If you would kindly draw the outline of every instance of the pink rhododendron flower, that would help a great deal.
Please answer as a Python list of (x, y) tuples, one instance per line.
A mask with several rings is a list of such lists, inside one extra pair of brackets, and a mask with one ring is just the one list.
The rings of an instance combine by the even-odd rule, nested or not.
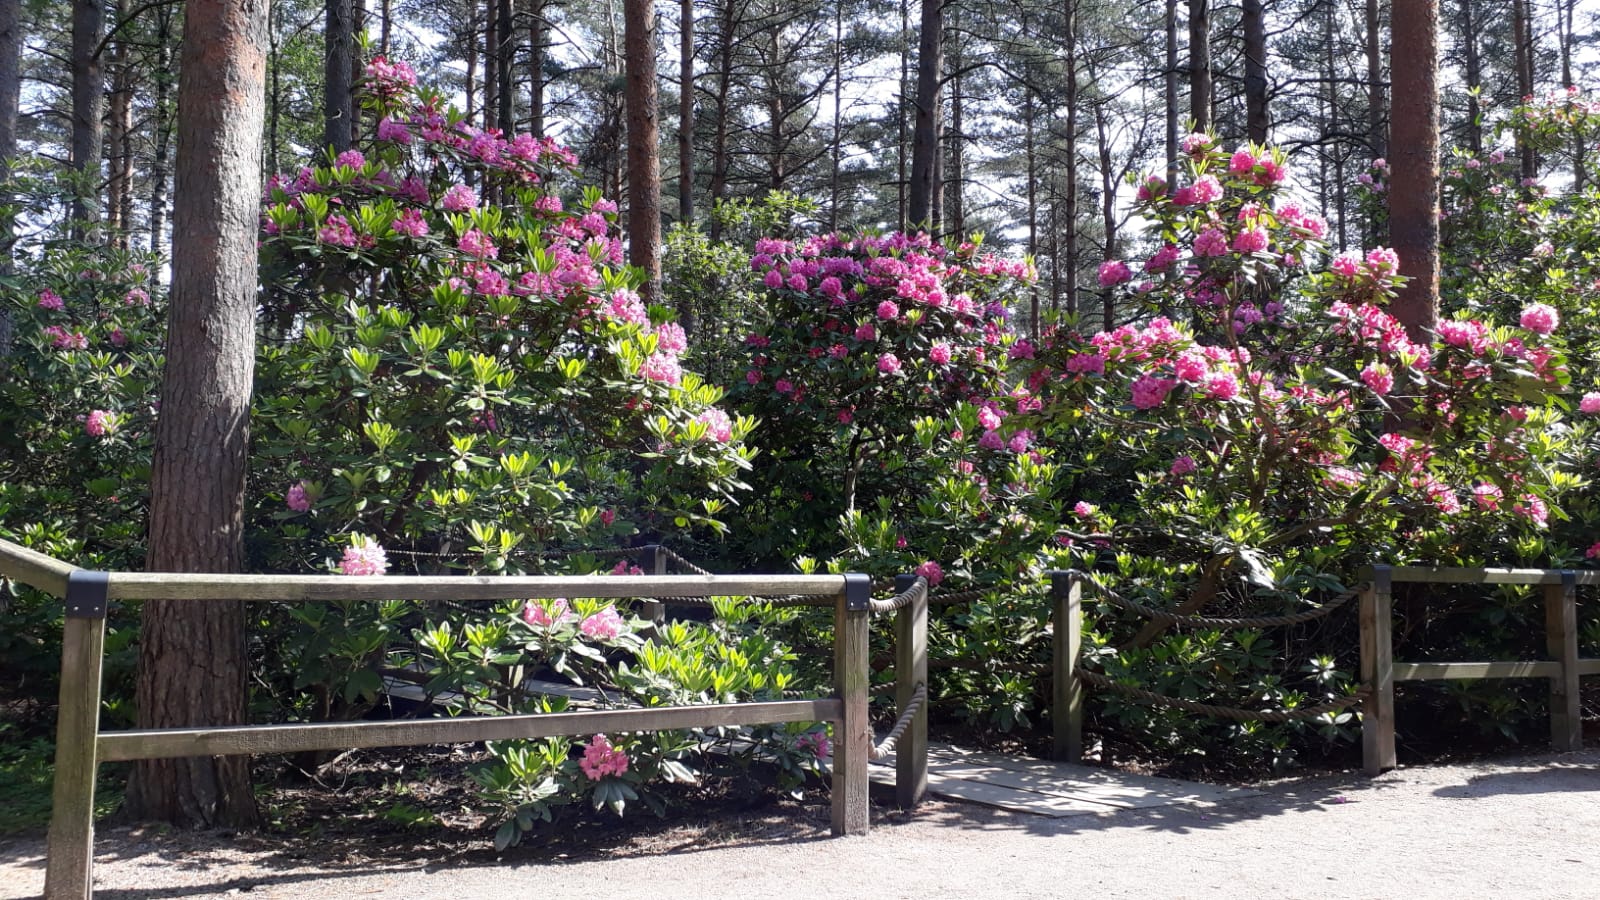
[(1255, 157), (1248, 149), (1242, 148), (1232, 154), (1229, 165), (1228, 173), (1239, 176), (1248, 175), (1253, 172), (1257, 162)]
[(1198, 466), (1193, 457), (1188, 455), (1183, 455), (1174, 460), (1169, 470), (1170, 474), (1177, 476), (1182, 476), (1195, 472)]
[(700, 413), (693, 421), (706, 425), (708, 438), (719, 443), (725, 443), (731, 440), (731, 420), (727, 413), (717, 408), (710, 408)]
[(1240, 391), (1240, 385), (1236, 376), (1230, 372), (1219, 372), (1208, 375), (1204, 383), (1207, 397), (1211, 399), (1226, 401), (1236, 398)]
[(914, 570), (915, 574), (926, 579), (930, 587), (939, 585), (945, 576), (941, 566), (937, 562), (929, 560), (919, 565)]
[(1213, 202), (1223, 197), (1223, 189), (1217, 178), (1212, 175), (1203, 175), (1195, 181), (1191, 187), (1196, 204), (1205, 204)]
[(521, 612), (521, 618), (528, 626), (543, 628), (553, 628), (571, 619), (573, 615), (565, 598), (557, 598), (547, 601), (539, 601), (531, 600), (526, 602)]
[(1526, 518), (1537, 527), (1543, 527), (1547, 524), (1548, 508), (1544, 501), (1534, 494), (1523, 494), (1521, 500), (1513, 504), (1512, 511)]
[(378, 576), (386, 573), (388, 564), (385, 551), (376, 541), (356, 534), (353, 544), (345, 550), (339, 567), (342, 574), (354, 576)]
[(462, 184), (458, 184), (450, 187), (443, 195), (440, 202), (443, 209), (452, 212), (464, 212), (476, 208), (479, 201), (477, 193), (472, 187)]
[(1098, 510), (1097, 506), (1083, 501), (1078, 501), (1073, 508), (1073, 513), (1078, 517), (1084, 519), (1092, 518), (1097, 514)]
[(1164, 403), (1168, 395), (1176, 385), (1176, 380), (1166, 379), (1146, 374), (1136, 379), (1131, 388), (1133, 405), (1140, 410), (1152, 409)]
[(1372, 391), (1380, 396), (1386, 395), (1392, 390), (1394, 383), (1394, 377), (1388, 366), (1382, 363), (1373, 363), (1364, 368), (1360, 374), (1360, 378)]
[(290, 487), (286, 494), (286, 504), (289, 509), (297, 513), (304, 513), (311, 509), (312, 504), (304, 481), (300, 481)]
[(1225, 255), (1228, 251), (1228, 243), (1226, 235), (1218, 228), (1210, 228), (1196, 238), (1192, 247), (1197, 257), (1216, 257)]
[(676, 356), (661, 352), (657, 352), (648, 357), (640, 367), (639, 372), (640, 376), (646, 379), (675, 387), (681, 383), (682, 375), (682, 368)]
[(1586, 558), (1594, 559), (1595, 558), (1600, 557), (1600, 542), (1597, 542), (1589, 547), (1585, 554)]
[(902, 367), (902, 363), (894, 353), (884, 353), (879, 356), (876, 363), (878, 371), (882, 374), (894, 374), (899, 372)]
[(1524, 308), (1519, 319), (1522, 327), (1541, 335), (1547, 335), (1553, 332), (1559, 324), (1559, 313), (1555, 308), (1546, 304), (1536, 303)]
[(1232, 245), (1234, 250), (1240, 252), (1257, 252), (1266, 251), (1268, 244), (1268, 236), (1266, 230), (1260, 227), (1253, 227), (1240, 232), (1235, 238)]
[(397, 233), (414, 238), (419, 238), (425, 236), (429, 233), (429, 227), (426, 221), (419, 211), (412, 209), (406, 209), (395, 219), (391, 226)]
[(1181, 256), (1181, 252), (1177, 246), (1169, 243), (1164, 245), (1145, 262), (1144, 271), (1152, 273), (1159, 273), (1167, 271)]
[(611, 320), (626, 324), (645, 326), (649, 324), (648, 312), (640, 296), (632, 290), (624, 288), (612, 293), (600, 311), (601, 315)]
[(116, 414), (109, 411), (97, 409), (88, 414), (85, 420), (85, 432), (94, 437), (103, 437), (113, 434), (116, 430), (118, 423)]
[[(949, 344), (939, 343), (931, 347), (929, 353), (929, 359), (933, 364), (942, 366), (948, 364), (952, 357), (952, 352)], [(1600, 403), (1600, 394), (1596, 394), (1597, 399), (1597, 403)]]
[(1033, 432), (1027, 429), (1021, 429), (1015, 433), (1007, 443), (1007, 447), (1011, 452), (1020, 454), (1028, 452), (1032, 444)]
[(596, 734), (585, 748), (579, 764), (586, 777), (596, 780), (609, 776), (619, 776), (628, 772), (629, 762), (626, 752), (613, 747), (606, 736), (602, 734)]
[(138, 288), (133, 288), (128, 291), (124, 298), (125, 305), (134, 306), (148, 306), (150, 303), (150, 297), (148, 293), (142, 289)]
[(1474, 499), (1479, 509), (1486, 511), (1493, 511), (1499, 509), (1504, 496), (1502, 491), (1498, 486), (1487, 483), (1480, 483), (1473, 488)]
[(1325, 471), (1325, 476), (1328, 483), (1334, 486), (1349, 489), (1353, 489), (1359, 486), (1363, 480), (1360, 472), (1346, 467), (1332, 466)]
[(876, 332), (874, 326), (870, 323), (863, 323), (856, 328), (854, 332), (854, 337), (857, 341), (864, 342), (870, 342), (876, 340)]
[(819, 759), (831, 755), (831, 742), (825, 730), (820, 729), (806, 732), (797, 737), (795, 743), (795, 749), (802, 752), (808, 753)]
[(601, 641), (614, 639), (623, 629), (623, 623), (621, 618), (614, 607), (608, 606), (602, 610), (586, 618), (580, 623), (579, 630), (585, 636), (593, 640)]
[(1120, 260), (1108, 260), (1100, 264), (1098, 271), (1098, 280), (1100, 287), (1105, 288), (1113, 287), (1130, 281), (1133, 275), (1126, 263)]
[(119, 328), (114, 328), (107, 334), (107, 340), (113, 347), (122, 348), (126, 346), (128, 342), (128, 336)]
[(879, 319), (886, 320), (890, 320), (894, 319), (898, 316), (900, 311), (898, 306), (892, 301), (888, 300), (884, 300), (877, 305), (876, 314)]
[(674, 322), (669, 322), (663, 324), (655, 329), (658, 349), (662, 352), (676, 355), (682, 353), (687, 347), (687, 338), (682, 326)]
[(611, 575), (617, 576), (640, 575), (644, 574), (643, 570), (637, 565), (631, 563), (626, 559), (620, 559), (610, 572)]
[(1600, 414), (1600, 392), (1586, 392), (1580, 400), (1579, 408), (1582, 413), (1593, 415)]
[(39, 308), (54, 311), (59, 311), (64, 309), (64, 302), (62, 298), (50, 289), (46, 288), (40, 292), (37, 304)]
[(1212, 144), (1212, 138), (1205, 133), (1195, 132), (1184, 137), (1181, 142), (1181, 149), (1186, 154), (1193, 155), (1208, 149)]
[(412, 139), (412, 135), (406, 123), (396, 121), (385, 116), (379, 122), (377, 128), (377, 139), (385, 141), (389, 141), (402, 144), (409, 144)]
[(497, 259), (499, 254), (498, 249), (491, 238), (482, 231), (475, 229), (470, 229), (459, 238), (457, 244), (458, 248), (469, 255), (482, 259)]

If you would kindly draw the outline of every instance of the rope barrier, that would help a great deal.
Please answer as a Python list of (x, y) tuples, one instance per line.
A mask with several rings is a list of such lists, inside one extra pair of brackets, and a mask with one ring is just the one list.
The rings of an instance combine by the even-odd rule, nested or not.
[(910, 605), (919, 599), (926, 600), (928, 593), (928, 583), (925, 577), (918, 576), (907, 589), (887, 600), (872, 599), (870, 603), (871, 611), (875, 614), (879, 614), (896, 611)]
[(1209, 704), (1169, 696), (1123, 684), (1101, 674), (1078, 669), (1075, 676), (1089, 685), (1151, 704), (1184, 710), (1239, 722), (1252, 721), (1277, 722), (1307, 721), (1347, 709), (1367, 699), (1371, 689), (1364, 687), (1349, 696), (1313, 707), (1291, 710), (1253, 710)]
[(916, 715), (926, 698), (926, 683), (919, 683), (909, 701), (891, 730), (881, 742), (871, 748), (869, 755), (873, 761), (882, 760), (894, 751), (895, 746)]
[(657, 545), (659, 551), (681, 568), (693, 574), (710, 577), (713, 573), (693, 563), (672, 549), (664, 545)]
[(1241, 617), (1213, 617), (1182, 615), (1154, 608), (1126, 598), (1111, 590), (1090, 574), (1084, 578), (1106, 601), (1119, 608), (1147, 618), (1157, 623), (1197, 628), (1258, 628), (1291, 626), (1323, 618), (1339, 608), (1368, 588), (1368, 583), (1347, 590), (1317, 607), (1299, 613), (1271, 616)]

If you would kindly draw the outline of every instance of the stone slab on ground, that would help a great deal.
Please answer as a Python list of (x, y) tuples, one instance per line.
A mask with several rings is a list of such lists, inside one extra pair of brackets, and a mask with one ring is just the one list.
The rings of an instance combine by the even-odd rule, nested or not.
[[(1053, 818), (1106, 812), (1116, 809), (1138, 809), (1174, 805), (1206, 805), (1234, 801), (1258, 795), (1259, 791), (1108, 771), (1080, 765), (971, 751), (945, 744), (929, 745), (929, 789), (934, 795)], [(894, 784), (894, 760), (892, 756), (872, 767), (871, 778), (881, 784)]]

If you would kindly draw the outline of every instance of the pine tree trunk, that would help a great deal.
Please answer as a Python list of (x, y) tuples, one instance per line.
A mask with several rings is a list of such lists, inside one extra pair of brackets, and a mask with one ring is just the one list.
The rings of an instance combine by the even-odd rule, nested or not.
[[(1533, 62), (1534, 48), (1528, 0), (1513, 0), (1512, 9), (1514, 52), (1514, 62), (1518, 93), (1523, 98), (1531, 98), (1534, 92), (1534, 66)], [(1537, 174), (1537, 158), (1535, 150), (1531, 143), (1519, 137), (1517, 143), (1521, 166), (1521, 174), (1524, 179), (1534, 178)]]
[(102, 114), (105, 91), (105, 83), (99, 45), (102, 38), (104, 13), (101, 0), (73, 0), (71, 61), (72, 81), (72, 110), (70, 159), (72, 168), (84, 175), (85, 181), (77, 190), (72, 207), (75, 237), (84, 238), (87, 234), (87, 226), (99, 222), (100, 216), (97, 200), (99, 189), (103, 131)]
[(514, 62), (516, 43), (511, 0), (498, 0), (497, 8), (498, 30), (498, 42), (495, 48), (498, 61), (498, 118), (501, 128), (509, 137), (516, 129), (516, 120), (514, 112)]
[(466, 69), (464, 79), (465, 106), (464, 111), (466, 121), (470, 123), (475, 119), (480, 109), (477, 103), (480, 21), (478, 17), (478, 8), (477, 0), (467, 0), (468, 18), (462, 38), (465, 49), (465, 61)]
[(1056, 267), (1061, 270), (1066, 309), (1069, 315), (1077, 315), (1079, 308), (1077, 285), (1078, 259), (1078, 188), (1079, 174), (1077, 149), (1080, 96), (1078, 85), (1077, 26), (1077, 12), (1078, 0), (1064, 0), (1064, 33), (1062, 41), (1065, 53), (1065, 96), (1066, 116), (1065, 129), (1066, 179), (1065, 214), (1063, 260), (1058, 258)]
[(842, 54), (843, 46), (843, 5), (835, 5), (832, 57), (833, 108), (830, 145), (829, 214), (829, 232), (835, 232), (839, 229), (842, 191), (841, 177), (842, 173), (842, 84), (844, 75)]
[(911, 35), (909, 12), (909, 0), (901, 0), (900, 7), (901, 17), (899, 53), (900, 71), (896, 121), (897, 137), (897, 200), (898, 230), (903, 233), (909, 230), (909, 150), (907, 120), (910, 113), (908, 101), (910, 97), (910, 57)]
[(482, 126), (486, 131), (499, 128), (500, 59), (498, 49), (500, 40), (499, 33), (499, 18), (497, 12), (497, 0), (484, 0), (485, 25), (483, 59), (484, 66)]
[(661, 272), (660, 186), (654, 12), (651, 0), (625, 0), (624, 16), (628, 181), (628, 226), (630, 262), (647, 272), (647, 283), (641, 293), (647, 303), (659, 301)]
[(1475, 12), (1475, 0), (1460, 0), (1462, 28), (1462, 42), (1464, 50), (1468, 96), (1468, 145), (1475, 155), (1483, 151), (1482, 108), (1477, 92), (1470, 90), (1482, 86), (1482, 64)]
[(1180, 116), (1178, 31), (1177, 0), (1166, 0), (1165, 17), (1165, 70), (1164, 77), (1165, 99), (1165, 153), (1167, 178), (1170, 183), (1177, 179), (1180, 137)]
[(351, 0), (326, 0), (325, 7), (324, 122), (323, 143), (338, 153), (350, 149), (352, 141), (353, 97), (352, 71), (354, 55), (354, 14)]
[[(21, 2), (0, 2), (0, 181), (8, 177), (12, 160), (17, 156), (17, 129), (20, 100), (21, 75), (19, 64), (22, 42)], [(12, 250), (15, 240), (14, 214), (8, 207), (8, 197), (0, 193), (0, 275), (10, 274), (12, 267)], [(6, 321), (0, 323), (0, 331), (9, 331)], [(6, 313), (0, 312), (0, 318), (7, 317)]]
[[(1094, 106), (1097, 141), (1101, 180), (1101, 213), (1104, 238), (1104, 259), (1111, 260), (1118, 258), (1116, 218), (1117, 181), (1113, 168), (1113, 161), (1105, 105), (1102, 101)], [(1108, 290), (1104, 292), (1103, 314), (1103, 328), (1108, 331), (1115, 327), (1114, 291)]]
[[(106, 155), (109, 176), (106, 193), (106, 205), (109, 243), (118, 249), (127, 250), (132, 223), (133, 148), (132, 143), (134, 124), (132, 110), (133, 75), (129, 65), (128, 43), (124, 33), (112, 38), (109, 73), (111, 85), (108, 115), (109, 128)], [(115, 0), (113, 22), (121, 22), (128, 13), (128, 0)]]
[(1210, 40), (1210, 0), (1189, 0), (1191, 118), (1197, 131), (1206, 131), (1212, 127), (1212, 66)]
[[(261, 150), (268, 0), (187, 0), (180, 66), (177, 182), (168, 337), (152, 471), (148, 568), (156, 572), (236, 572), (241, 567), (244, 493), (254, 349)], [(143, 607), (136, 697), (139, 728), (239, 725), (247, 719), (247, 664), (242, 603), (219, 600), (148, 600)], [(195, 827), (251, 827), (258, 821), (246, 756), (141, 761), (133, 766), (124, 808), (132, 818)]]
[[(1037, 260), (1039, 255), (1037, 181), (1035, 134), (1035, 121), (1037, 113), (1032, 88), (1024, 85), (1024, 141), (1027, 217), (1027, 251), (1030, 259)], [(1040, 339), (1041, 325), (1040, 291), (1036, 282), (1030, 289), (1030, 334), (1035, 343)]]
[(909, 228), (926, 228), (933, 224), (933, 208), (938, 187), (936, 173), (940, 146), (941, 78), (943, 71), (943, 0), (921, 0), (921, 11), (914, 126), (913, 130), (908, 211)]
[(1262, 0), (1242, 0), (1242, 19), (1244, 34), (1244, 81), (1246, 104), (1247, 139), (1258, 144), (1265, 144), (1268, 140), (1270, 121), (1268, 105), (1267, 50), (1264, 7)]
[(967, 231), (963, 191), (965, 179), (964, 158), (963, 79), (959, 73), (963, 64), (959, 49), (960, 40), (952, 40), (953, 50), (951, 57), (951, 70), (950, 127), (948, 137), (948, 177), (942, 180), (947, 197), (948, 211), (945, 218), (948, 223), (948, 232), (960, 239), (965, 239)]
[(379, 46), (379, 54), (387, 58), (391, 51), (392, 25), (392, 0), (381, 0), (380, 6), (381, 28)]
[(692, 224), (694, 217), (693, 189), (694, 185), (694, 67), (695, 55), (694, 0), (680, 0), (680, 42), (679, 73), (680, 87), (678, 133), (679, 166), (678, 207), (679, 221)]
[(1386, 123), (1385, 93), (1382, 78), (1382, 43), (1380, 21), (1379, 0), (1366, 0), (1365, 13), (1365, 24), (1368, 101), (1368, 141), (1375, 159), (1385, 157), (1389, 141)]
[[(733, 44), (736, 25), (734, 16), (736, 0), (723, 0), (719, 8), (716, 62), (715, 126), (713, 131), (712, 170), (710, 185), (710, 197), (714, 211), (718, 202), (726, 199), (730, 160), (729, 144), (730, 114), (729, 104), (733, 77)], [(720, 240), (722, 228), (721, 219), (712, 216), (709, 234), (712, 241)]]
[(172, 130), (171, 86), (173, 77), (171, 69), (172, 51), (172, 7), (164, 6), (157, 10), (157, 64), (154, 108), (152, 112), (154, 146), (150, 179), (150, 253), (159, 255), (162, 251), (166, 219), (167, 194), (169, 172), (168, 167)]
[(1391, 306), (1391, 312), (1405, 325), (1412, 340), (1426, 341), (1437, 321), (1439, 301), (1440, 117), (1438, 79), (1439, 53), (1437, 0), (1415, 0), (1396, 4), (1392, 12), (1392, 63), (1394, 110), (1392, 124), (1391, 181), (1389, 193), (1391, 242), (1400, 259), (1400, 273), (1410, 279)]
[(529, 37), (530, 133), (536, 137), (545, 137), (545, 125), (546, 87), (544, 69), (546, 54), (547, 29), (545, 0), (531, 0)]

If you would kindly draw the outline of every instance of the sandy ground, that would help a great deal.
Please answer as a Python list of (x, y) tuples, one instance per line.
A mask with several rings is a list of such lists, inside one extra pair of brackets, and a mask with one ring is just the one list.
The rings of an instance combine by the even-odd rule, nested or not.
[[(541, 860), (526, 852), (498, 858), (488, 851), (403, 854), (331, 853), (253, 838), (106, 830), (97, 842), (97, 897), (135, 899), (229, 896), (272, 898), (391, 897), (412, 900), (599, 896), (661, 898), (957, 898), (961, 897), (1050, 898), (1586, 898), (1600, 898), (1600, 750), (1462, 765), (1403, 769), (1372, 780), (1355, 773), (1265, 785), (1265, 795), (1206, 808), (1165, 808), (1056, 819), (1005, 813), (971, 805), (934, 802), (909, 817), (875, 809), (875, 829), (868, 837), (831, 840), (816, 815), (715, 822), (655, 835), (651, 841), (608, 849), (602, 858)], [(41, 840), (0, 843), (0, 898), (38, 897), (44, 881)]]

